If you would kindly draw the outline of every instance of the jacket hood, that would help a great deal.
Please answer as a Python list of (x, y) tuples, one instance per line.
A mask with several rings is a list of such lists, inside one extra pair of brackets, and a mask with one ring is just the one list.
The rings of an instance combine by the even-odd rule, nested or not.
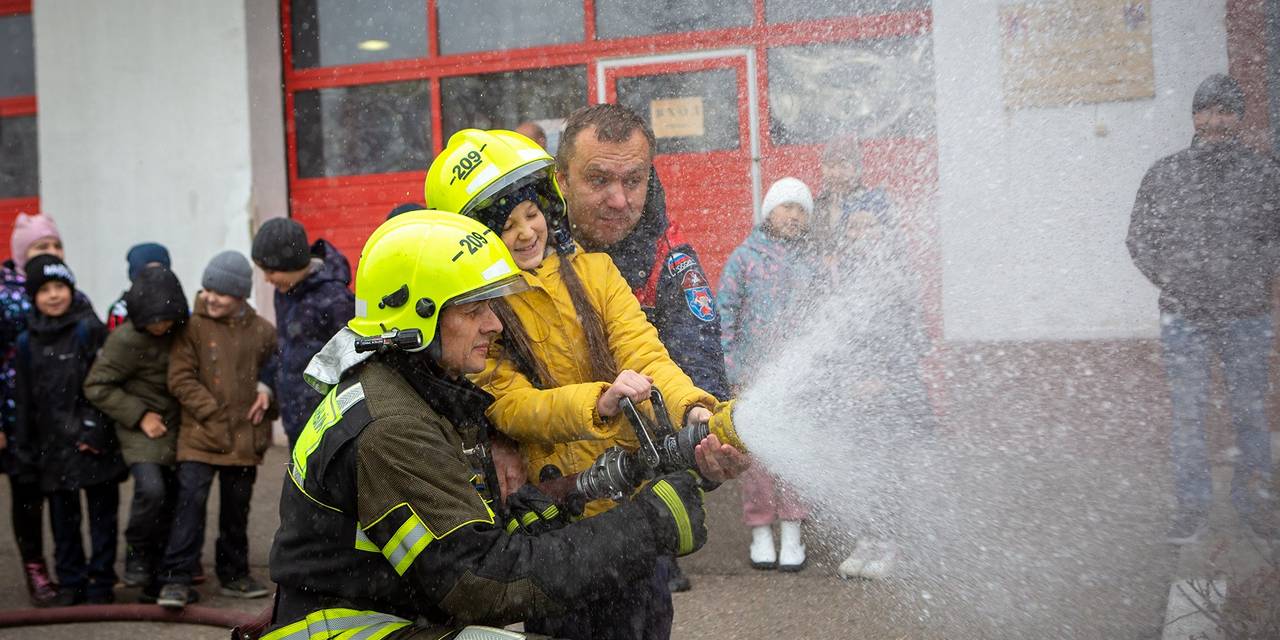
[(167, 268), (158, 266), (144, 269), (137, 274), (133, 284), (124, 297), (130, 321), (139, 329), (143, 329), (146, 325), (167, 320), (182, 322), (189, 318), (189, 310), (182, 287), (175, 274)]
[(303, 377), (307, 384), (322, 394), (326, 394), (339, 383), (347, 371), (369, 359), (374, 352), (356, 353), (355, 343), (361, 336), (345, 326), (331, 338), (311, 360), (303, 372)]
[(324, 239), (320, 239), (311, 245), (310, 253), (312, 258), (320, 261), (317, 267), (305, 278), (284, 295), (290, 296), (301, 295), (318, 288), (330, 282), (337, 282), (346, 288), (351, 284), (352, 274), (349, 262), (345, 256), (333, 245)]
[(28, 327), (33, 334), (42, 335), (56, 333), (76, 323), (85, 316), (96, 317), (96, 314), (87, 298), (79, 295), (75, 295), (67, 312), (57, 317), (46, 316), (37, 309), (33, 302), (28, 319)]
[(633, 290), (643, 285), (649, 278), (655, 259), (658, 238), (666, 232), (669, 224), (665, 200), (665, 191), (655, 170), (651, 169), (645, 204), (641, 217), (631, 232), (623, 239), (609, 247), (594, 247), (586, 246), (587, 251), (598, 251), (607, 253), (612, 257), (615, 264)]

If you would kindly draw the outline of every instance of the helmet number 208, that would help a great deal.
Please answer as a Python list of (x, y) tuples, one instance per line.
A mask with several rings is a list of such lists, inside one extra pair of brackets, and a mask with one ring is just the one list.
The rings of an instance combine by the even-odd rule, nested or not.
[(450, 181), (450, 184), (457, 180), (464, 180), (468, 178), (474, 170), (483, 163), (483, 158), (478, 151), (472, 150), (465, 155), (457, 164), (453, 165), (452, 170), (453, 177)]

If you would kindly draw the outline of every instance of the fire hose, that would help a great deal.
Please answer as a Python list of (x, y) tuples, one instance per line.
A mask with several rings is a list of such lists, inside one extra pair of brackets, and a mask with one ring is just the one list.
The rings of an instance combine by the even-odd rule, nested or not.
[(583, 472), (562, 477), (553, 466), (543, 470), (539, 490), (558, 502), (579, 507), (589, 501), (605, 498), (619, 500), (641, 486), (645, 482), (660, 475), (697, 467), (695, 447), (709, 435), (715, 435), (724, 443), (746, 451), (732, 423), (733, 401), (719, 403), (708, 423), (695, 423), (678, 431), (672, 426), (663, 394), (654, 386), (650, 395), (655, 420), (651, 422), (629, 398), (623, 398), (618, 404), (632, 426), (639, 444), (636, 450), (613, 447), (605, 451)]
[(220, 627), (228, 630), (245, 624), (255, 619), (255, 614), (200, 606), (189, 606), (179, 610), (172, 610), (151, 604), (113, 604), (109, 605), (86, 605), (38, 609), (34, 608), (0, 611), (0, 628), (96, 622), (165, 622)]

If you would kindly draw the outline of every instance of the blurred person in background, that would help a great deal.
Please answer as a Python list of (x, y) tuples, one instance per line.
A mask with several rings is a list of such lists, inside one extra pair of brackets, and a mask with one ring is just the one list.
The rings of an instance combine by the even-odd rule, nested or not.
[(266, 281), (275, 288), (274, 301), (279, 360), (276, 378), (271, 386), (277, 392), (282, 422), (291, 448), (321, 397), (303, 379), (303, 372), (310, 360), (354, 315), (354, 296), (350, 289), (351, 271), (347, 258), (325, 239), (317, 239), (312, 245), (302, 224), (288, 218), (275, 218), (265, 222), (254, 236), (252, 248), (252, 260), (263, 271)]
[[(813, 209), (813, 197), (807, 184), (795, 178), (787, 177), (777, 181), (768, 189), (760, 209), (755, 212), (753, 233), (730, 255), (721, 278), (718, 301), (727, 376), (735, 393), (749, 385), (773, 352), (807, 318), (813, 283), (822, 277), (822, 264), (808, 235)], [(801, 537), (801, 526), (809, 511), (790, 488), (783, 486), (759, 463), (747, 469), (740, 478), (744, 522), (753, 535), (749, 551), (751, 567), (764, 570), (801, 571), (806, 561), (805, 547)], [(772, 530), (775, 521), (779, 525), (780, 551)]]
[(1196, 542), (1206, 529), (1213, 490), (1204, 424), (1210, 397), (1212, 359), (1221, 358), (1231, 420), (1236, 436), (1231, 498), (1240, 517), (1254, 533), (1265, 538), (1275, 537), (1271, 444), (1265, 402), (1269, 384), (1269, 357), (1273, 344), (1271, 289), (1280, 263), (1280, 168), (1274, 159), (1251, 150), (1236, 138), (1245, 109), (1245, 96), (1234, 78), (1216, 73), (1202, 82), (1194, 94), (1192, 109), (1194, 136), (1189, 147), (1154, 163), (1138, 188), (1126, 243), (1135, 265), (1160, 292), (1161, 343), (1173, 414), (1171, 445), (1176, 507), (1166, 539), (1175, 545)]
[(535, 121), (530, 120), (519, 124), (514, 130), (515, 132), (525, 136), (537, 144), (541, 148), (546, 149), (548, 141), (546, 132), (540, 124)]

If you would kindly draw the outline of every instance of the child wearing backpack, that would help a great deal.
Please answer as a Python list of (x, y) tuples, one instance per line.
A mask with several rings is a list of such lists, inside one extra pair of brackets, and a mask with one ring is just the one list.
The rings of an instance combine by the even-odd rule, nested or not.
[[(107, 332), (86, 298), (75, 295), (75, 278), (65, 263), (55, 255), (39, 255), (26, 264), (26, 288), (33, 304), (26, 331), (18, 338), (16, 362), (15, 437), (20, 466), (37, 471), (40, 485), (48, 500), (55, 547), (55, 567), (61, 590), (52, 604), (66, 606), (87, 602), (98, 604), (113, 603), (117, 536), (118, 484), (123, 479), (124, 467), (114, 432), (107, 420), (85, 398), (81, 388)], [(86, 564), (81, 525), (81, 492), (88, 506), (91, 550)]]

